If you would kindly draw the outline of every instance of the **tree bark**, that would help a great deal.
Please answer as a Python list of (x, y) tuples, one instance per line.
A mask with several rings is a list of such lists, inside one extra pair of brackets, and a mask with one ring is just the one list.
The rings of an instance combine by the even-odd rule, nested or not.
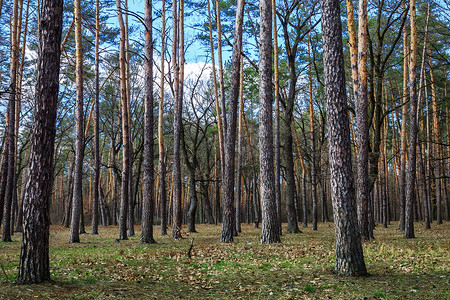
[[(316, 179), (316, 148), (315, 141), (314, 118), (313, 98), (312, 85), (312, 74), (311, 61), (310, 61), (308, 65), (309, 75), (308, 74), (309, 80), (309, 100), (310, 126), (311, 148), (311, 190), (312, 212), (312, 230), (317, 230), (318, 214), (318, 208), (316, 186), (317, 188)], [(310, 43), (308, 43), (308, 55), (309, 59), (311, 59), (310, 50)]]
[[(224, 133), (226, 129), (225, 142), (225, 161), (222, 187), (223, 195), (223, 220), (221, 238), (221, 242), (229, 243), (233, 241), (234, 232), (234, 211), (233, 206), (234, 202), (235, 160), (236, 129), (238, 96), (239, 92), (239, 80), (242, 43), (242, 33), (244, 9), (245, 0), (238, 0), (236, 12), (235, 28), (231, 66), (230, 89), (229, 114), (228, 119), (228, 123), (224, 122)], [(223, 110), (223, 117), (225, 115)]]
[(367, 94), (367, 7), (367, 0), (359, 1), (358, 55), (358, 73), (356, 93), (356, 98), (357, 132), (358, 154), (357, 163), (357, 191), (358, 223), (361, 234), (361, 238), (365, 241), (370, 239), (368, 221), (368, 208), (369, 188), (368, 165), (369, 143), (369, 131), (367, 109), (368, 109)]
[(20, 35), (19, 31), (18, 12), (19, 0), (13, 0), (13, 9), (11, 33), (11, 45), (10, 78), (11, 82), (9, 88), (9, 98), (7, 111), (8, 115), (7, 124), (7, 136), (8, 136), (6, 145), (8, 155), (5, 157), (7, 165), (7, 173), (2, 176), (6, 176), (6, 184), (4, 204), (4, 210), (0, 211), (3, 215), (3, 227), (2, 242), (11, 242), (11, 223), (10, 225), (12, 211), (11, 210), (13, 200), (15, 176), (15, 162), (16, 152), (15, 141), (16, 107), (17, 85), (17, 78), (19, 55), (19, 45), (20, 41), (18, 39)]
[(416, 200), (415, 186), (416, 184), (416, 151), (418, 130), (417, 121), (417, 105), (416, 82), (416, 72), (417, 50), (417, 38), (416, 15), (416, 4), (415, 0), (410, 0), (411, 37), (410, 63), (409, 68), (410, 69), (409, 76), (410, 104), (410, 136), (409, 155), (408, 176), (406, 192), (405, 221), (405, 238), (415, 238), (414, 229), (414, 225), (413, 206)]
[[(401, 157), (400, 162), (400, 197), (399, 201), (400, 207), (400, 213), (398, 229), (403, 231), (405, 228), (405, 213), (406, 191), (406, 159), (407, 133), (406, 126), (407, 112), (408, 92), (408, 75), (409, 61), (408, 52), (408, 33), (405, 25), (403, 29), (403, 95), (402, 115), (401, 136), (401, 144), (400, 153)], [(405, 5), (406, 0), (402, 0), (402, 9), (404, 12), (406, 4)]]
[(143, 243), (155, 243), (153, 236), (153, 221), (155, 201), (154, 198), (154, 164), (153, 160), (154, 154), (153, 129), (153, 72), (153, 55), (152, 22), (152, 0), (145, 0), (145, 18), (144, 20), (146, 29), (145, 32), (145, 101), (144, 113), (145, 117), (144, 122), (144, 170), (142, 208), (142, 229), (140, 241)]
[(336, 261), (334, 270), (337, 274), (345, 276), (361, 276), (367, 274), (362, 249), (357, 221), (356, 209), (354, 205), (355, 200), (351, 157), (350, 134), (345, 86), (345, 76), (342, 41), (342, 35), (339, 0), (322, 0), (322, 22), (325, 92), (325, 96), (327, 100), (327, 107), (331, 185), (331, 192), (333, 205), (335, 232)]
[(432, 67), (432, 60), (431, 56), (428, 56), (428, 60), (430, 69), (431, 89), (431, 94), (433, 117), (433, 124), (434, 146), (434, 175), (435, 179), (436, 199), (436, 216), (437, 224), (442, 224), (442, 204), (441, 181), (441, 146), (440, 148), (441, 141), (441, 137), (440, 133), (438, 115), (439, 115), (437, 103), (437, 97), (436, 92), (434, 75)]
[(158, 119), (158, 137), (159, 159), (158, 165), (159, 187), (159, 194), (161, 222), (161, 226), (160, 235), (167, 235), (167, 208), (166, 185), (165, 162), (164, 143), (163, 126), (164, 120), (163, 116), (164, 108), (164, 83), (165, 49), (165, 29), (166, 25), (165, 12), (166, 14), (165, 0), (162, 0), (162, 12), (161, 47), (161, 66), (160, 89), (160, 100), (158, 112), (159, 112)]
[(122, 167), (122, 176), (121, 180), (122, 184), (121, 189), (120, 214), (119, 221), (119, 240), (128, 240), (127, 231), (127, 223), (128, 209), (131, 196), (129, 193), (130, 189), (129, 188), (131, 172), (130, 152), (131, 150), (129, 131), (128, 101), (127, 96), (126, 71), (125, 42), (126, 42), (125, 27), (122, 15), (122, 12), (120, 0), (116, 0), (117, 13), (120, 29), (119, 61), (120, 71), (120, 95), (122, 107), (122, 138), (123, 142)]
[(37, 77), (34, 118), (31, 140), (30, 163), (30, 174), (26, 188), (26, 195), (24, 199), (24, 225), (18, 277), (15, 282), (21, 284), (39, 283), (50, 279), (49, 262), (49, 208), (53, 178), (53, 156), (55, 135), (56, 116), (58, 97), (62, 24), (63, 6), (63, 0), (43, 0), (41, 10), (41, 21), (39, 29), (39, 44), (37, 70)]
[(272, 104), (273, 100), (272, 87), (272, 1), (260, 1), (259, 5), (260, 9), (260, 43), (259, 54), (260, 58), (259, 67), (259, 77), (260, 81), (259, 96), (259, 137), (260, 159), (260, 189), (262, 218), (261, 243), (274, 243), (281, 242), (280, 236), (275, 195), (274, 161), (273, 152), (273, 143)]
[[(216, 115), (216, 119), (218, 130), (219, 142), (220, 158), (222, 173), (223, 175), (224, 157), (224, 136), (223, 138), (224, 131), (222, 127), (222, 122), (221, 111), (219, 103), (219, 100), (217, 84), (216, 70), (214, 50), (213, 35), (211, 15), (210, 0), (207, 1), (208, 12), (209, 32), (210, 50), (211, 54), (212, 72), (214, 88), (215, 105)], [(219, 35), (218, 40), (218, 50), (220, 56), (221, 54), (221, 35)], [(219, 34), (220, 22), (220, 11), (219, 9), (218, 17), (217, 22), (218, 20), (218, 28)], [(225, 110), (222, 113), (225, 114)], [(220, 64), (222, 63), (220, 59)]]
[[(173, 212), (173, 225), (172, 236), (177, 239), (181, 237), (182, 209), (182, 203), (181, 199), (182, 195), (181, 186), (181, 176), (180, 153), (181, 130), (183, 97), (181, 90), (180, 77), (181, 79), (179, 64), (183, 63), (181, 56), (178, 52), (178, 26), (181, 32), (182, 31), (181, 24), (179, 27), (177, 4), (175, 0), (173, 3), (173, 51), (172, 58), (174, 61), (173, 65), (174, 71), (174, 91), (175, 89), (174, 97), (175, 101), (174, 122), (174, 142), (173, 190), (173, 204), (172, 208)], [(182, 19), (183, 2), (180, 0), (179, 8), (180, 12), (180, 24)], [(180, 40), (180, 46), (182, 43)]]
[(279, 234), (282, 235), (282, 227), (281, 204), (281, 176), (280, 135), (280, 108), (279, 104), (280, 100), (279, 83), (279, 66), (278, 39), (277, 24), (276, 5), (276, 1), (272, 0), (272, 12), (273, 32), (274, 54), (274, 94), (275, 104), (274, 133), (274, 166), (275, 188), (275, 198), (277, 213), (277, 219), (279, 230)]
[(99, 214), (99, 205), (100, 175), (100, 155), (99, 132), (99, 117), (100, 119), (99, 110), (99, 50), (100, 28), (100, 5), (99, 0), (96, 0), (96, 26), (95, 49), (95, 106), (94, 110), (95, 114), (94, 131), (94, 186), (94, 195), (92, 211), (92, 234), (98, 234)]
[[(297, 146), (297, 150), (302, 169), (302, 197), (303, 223), (303, 227), (306, 228), (308, 223), (307, 217), (308, 217), (307, 207), (306, 188), (306, 170), (300, 145), (295, 123), (293, 119), (292, 118), (292, 122), (294, 127), (294, 133), (296, 141)], [(288, 215), (288, 223), (289, 221), (289, 213)], [(289, 227), (289, 222), (288, 224), (288, 229)]]
[(80, 227), (80, 220), (82, 213), (82, 203), (83, 199), (82, 192), (82, 178), (83, 168), (84, 146), (84, 132), (83, 128), (84, 124), (83, 117), (83, 63), (82, 30), (81, 9), (80, 0), (75, 0), (74, 5), (75, 29), (76, 59), (76, 129), (75, 152), (74, 177), (73, 186), (73, 196), (72, 213), (70, 230), (69, 243), (79, 243), (80, 241), (79, 233)]
[[(222, 51), (222, 30), (221, 25), (220, 2), (222, 0), (215, 0), (216, 4), (216, 20), (218, 39), (217, 51), (218, 53), (219, 75), (219, 82), (221, 101), (222, 119), (223, 133), (223, 137), (225, 141), (227, 131), (227, 125), (225, 93), (224, 74), (223, 70)], [(222, 173), (223, 173), (225, 169), (224, 167), (225, 161), (222, 160), (222, 164), (221, 167), (223, 168)], [(225, 144), (223, 154), (223, 159), (225, 159)], [(238, 13), (238, 7), (235, 12)], [(236, 31), (236, 26), (235, 29)]]
[(241, 233), (241, 196), (242, 186), (241, 182), (242, 172), (242, 160), (243, 136), (242, 138), (243, 130), (243, 123), (242, 125), (244, 110), (243, 85), (243, 59), (241, 55), (240, 69), (241, 67), (240, 76), (240, 83), (239, 106), (239, 110), (238, 133), (238, 160), (236, 180), (236, 196), (235, 217), (236, 233)]

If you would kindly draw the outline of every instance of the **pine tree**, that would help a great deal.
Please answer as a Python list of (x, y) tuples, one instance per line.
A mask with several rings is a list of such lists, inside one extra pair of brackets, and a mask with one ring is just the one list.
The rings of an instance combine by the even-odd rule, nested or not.
[(63, 7), (63, 0), (43, 0), (41, 8), (41, 25), (39, 29), (39, 43), (34, 118), (31, 139), (30, 162), (30, 172), (26, 186), (26, 193), (24, 199), (24, 224), (18, 277), (15, 282), (21, 284), (39, 283), (50, 279), (49, 260), (49, 228), (50, 224), (49, 209), (53, 178), (53, 157), (56, 126), (56, 115), (58, 99), (60, 61)]

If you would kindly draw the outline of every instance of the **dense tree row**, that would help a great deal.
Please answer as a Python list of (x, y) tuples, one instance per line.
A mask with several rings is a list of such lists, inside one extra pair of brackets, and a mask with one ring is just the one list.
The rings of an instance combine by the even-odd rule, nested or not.
[[(135, 234), (133, 225), (142, 224), (141, 243), (155, 243), (153, 225), (159, 225), (163, 236), (172, 225), (172, 237), (181, 239), (185, 231), (195, 232), (197, 223), (222, 224), (221, 242), (231, 242), (238, 235), (243, 222), (261, 226), (261, 243), (280, 242), (282, 233), (301, 233), (298, 223), (317, 231), (320, 222), (334, 221), (336, 234), (336, 272), (340, 274), (366, 275), (361, 242), (376, 238), (375, 224), (387, 226), (394, 220), (407, 238), (414, 237), (414, 221), (424, 220), (426, 228), (449, 220), (450, 154), (448, 85), (450, 8), (447, 2), (384, 1), (346, 0), (346, 6), (335, 0), (280, 2), (261, 1), (260, 6), (242, 1), (146, 1), (142, 8), (124, 1), (66, 2), (53, 0), (33, 1), (0, 1), (0, 90), (1, 104), (0, 219), (3, 241), (11, 241), (11, 234), (23, 231), (22, 257), (18, 283), (39, 282), (49, 279), (48, 260), (37, 268), (39, 254), (48, 258), (48, 230), (50, 222), (70, 227), (69, 243), (78, 243), (87, 223), (92, 225), (92, 234), (102, 234), (99, 225), (119, 225), (118, 238), (124, 239)], [(287, 232), (282, 232), (281, 223), (287, 223)]]

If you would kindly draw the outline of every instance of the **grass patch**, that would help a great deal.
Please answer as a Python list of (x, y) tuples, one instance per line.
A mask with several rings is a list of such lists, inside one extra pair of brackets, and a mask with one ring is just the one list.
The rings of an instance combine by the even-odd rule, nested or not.
[(331, 273), (334, 263), (334, 244), (333, 227), (331, 223), (319, 224), (319, 231), (304, 230), (303, 234), (283, 234), (282, 243), (262, 246), (259, 242), (260, 231), (252, 226), (242, 225), (243, 233), (231, 244), (223, 244), (219, 242), (221, 226), (207, 225), (198, 225), (191, 260), (186, 256), (190, 243), (189, 239), (176, 240), (156, 235), (157, 244), (144, 245), (139, 243), (140, 227), (136, 226), (136, 236), (124, 241), (116, 242), (118, 227), (101, 227), (98, 235), (85, 234), (80, 237), (82, 242), (78, 244), (67, 244), (69, 230), (59, 226), (51, 226), (50, 241), (50, 257), (52, 281), (44, 284), (20, 287), (10, 285), (17, 275), (20, 251), (20, 235), (14, 235), (14, 243), (0, 243), (0, 262), (6, 274), (0, 269), (0, 299), (32, 298), (37, 297), (56, 299), (153, 298), (187, 298), (202, 299), (242, 297), (246, 299), (263, 298), (285, 299), (310, 298), (350, 299), (354, 298), (383, 299), (409, 298), (426, 299), (445, 299), (449, 298), (450, 244), (450, 223), (446, 222), (429, 230), (422, 229), (424, 224), (416, 223), (416, 239), (406, 241), (393, 223), (388, 229), (377, 227), (375, 234), (376, 240), (364, 243), (364, 253), (370, 277), (360, 278), (347, 278), (335, 276)]

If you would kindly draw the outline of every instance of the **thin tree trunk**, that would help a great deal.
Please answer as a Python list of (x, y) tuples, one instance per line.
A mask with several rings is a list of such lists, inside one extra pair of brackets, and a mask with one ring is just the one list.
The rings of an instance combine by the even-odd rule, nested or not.
[[(145, 34), (145, 101), (144, 140), (144, 169), (143, 188), (142, 211), (142, 229), (140, 242), (144, 243), (155, 243), (153, 236), (153, 221), (155, 201), (154, 196), (154, 165), (153, 161), (154, 153), (153, 130), (153, 60), (152, 18), (152, 0), (145, 0), (145, 25), (146, 29)], [(163, 72), (160, 77), (164, 77)]]
[[(351, 72), (353, 92), (355, 99), (356, 97), (359, 79), (358, 78), (358, 49), (361, 45), (357, 44), (356, 34), (356, 30), (354, 12), (354, 7), (353, 0), (346, 0), (346, 4), (348, 24), (347, 23), (349, 38), (349, 45), (351, 65)], [(366, 31), (362, 32), (360, 23), (358, 23), (358, 40), (360, 44), (361, 37), (363, 40), (366, 33)], [(366, 7), (368, 2), (364, 0), (364, 1), (359, 1), (359, 9), (365, 5), (361, 2), (365, 2)], [(359, 22), (363, 21), (362, 20), (361, 11), (359, 11)]]
[(11, 228), (10, 224), (11, 218), (11, 209), (13, 200), (15, 176), (15, 162), (16, 152), (15, 141), (16, 105), (17, 83), (17, 77), (19, 57), (19, 43), (18, 38), (20, 35), (19, 31), (18, 12), (19, 0), (13, 0), (13, 9), (11, 33), (10, 77), (9, 98), (7, 112), (8, 116), (6, 133), (8, 137), (8, 141), (6, 145), (8, 154), (5, 158), (7, 162), (6, 185), (4, 205), (4, 210), (0, 211), (3, 215), (3, 227), (2, 242), (11, 242)]
[[(317, 188), (316, 181), (316, 153), (315, 155), (316, 149), (315, 142), (314, 119), (313, 97), (312, 88), (312, 75), (311, 60), (308, 65), (309, 75), (308, 74), (309, 80), (309, 100), (310, 126), (311, 148), (311, 190), (312, 212), (312, 230), (317, 230), (317, 224), (318, 220), (317, 211), (317, 197), (316, 186)], [(310, 43), (308, 43), (308, 54), (309, 60), (311, 57), (310, 52)]]
[[(214, 88), (215, 105), (216, 115), (216, 119), (218, 130), (220, 155), (221, 169), (223, 173), (224, 159), (224, 141), (223, 143), (224, 137), (223, 138), (224, 131), (222, 126), (221, 111), (219, 104), (219, 100), (217, 82), (215, 61), (214, 48), (212, 28), (211, 14), (210, 1), (207, 1), (208, 12), (209, 32), (210, 50), (211, 54), (212, 72)], [(221, 34), (218, 37), (219, 48), (218, 52), (221, 60)], [(219, 9), (218, 17), (217, 22), (218, 20), (218, 31), (220, 27), (220, 11)], [(222, 113), (225, 114), (225, 110)], [(220, 59), (220, 64), (222, 63)]]
[(367, 5), (367, 0), (359, 1), (358, 56), (358, 76), (357, 81), (356, 106), (358, 136), (357, 140), (358, 146), (357, 171), (357, 195), (358, 217), (358, 223), (361, 233), (361, 237), (364, 241), (369, 240), (372, 234), (370, 234), (371, 230), (368, 225), (368, 213), (369, 183), (368, 171), (369, 139), (369, 135), (368, 116), (367, 111), (368, 107), (367, 92)]
[(240, 78), (240, 85), (239, 106), (239, 110), (238, 133), (238, 160), (236, 180), (236, 194), (235, 217), (236, 233), (241, 233), (241, 193), (242, 187), (241, 183), (242, 169), (242, 148), (243, 138), (242, 136), (243, 132), (242, 123), (244, 111), (243, 85), (243, 59), (241, 56), (240, 69), (241, 67)]
[[(447, 191), (447, 197), (445, 197), (445, 210), (446, 220), (450, 222), (450, 211), (449, 202), (448, 200), (450, 192), (448, 188), (450, 184), (450, 160), (449, 162), (450, 154), (450, 147), (446, 147), (447, 149), (446, 163), (447, 167), (447, 177), (445, 186)], [(447, 105), (446, 110), (446, 119), (447, 139), (447, 145), (450, 145), (450, 119), (449, 108)], [(447, 79), (445, 79), (445, 88), (444, 95), (446, 99), (447, 97)]]
[(117, 193), (118, 177), (115, 170), (117, 166), (117, 162), (116, 158), (117, 156), (117, 152), (115, 144), (115, 138), (111, 140), (112, 148), (112, 165), (113, 169), (111, 175), (113, 176), (112, 181), (112, 199), (113, 211), (112, 215), (113, 219), (113, 225), (118, 225), (118, 221), (117, 202)]
[(229, 243), (233, 241), (234, 232), (234, 211), (233, 207), (234, 201), (235, 155), (236, 134), (237, 108), (239, 92), (240, 67), (242, 43), (242, 34), (244, 7), (245, 0), (238, 0), (236, 12), (235, 28), (233, 46), (231, 65), (230, 88), (229, 115), (228, 125), (225, 120), (225, 111), (223, 110), (224, 127), (225, 137), (225, 160), (227, 163), (224, 167), (223, 180), (222, 185), (223, 199), (223, 220), (221, 238), (221, 242)]
[(279, 64), (278, 43), (277, 24), (276, 5), (276, 1), (272, 0), (272, 12), (273, 32), (274, 54), (274, 93), (275, 105), (274, 134), (274, 166), (275, 188), (275, 198), (277, 213), (277, 219), (279, 230), (279, 235), (282, 235), (282, 227), (281, 204), (281, 167), (280, 144), (280, 108), (279, 104), (280, 100), (279, 83)]
[(130, 189), (129, 188), (131, 172), (130, 152), (131, 150), (129, 131), (129, 120), (128, 111), (129, 113), (127, 95), (126, 72), (126, 63), (125, 48), (126, 38), (124, 21), (123, 20), (120, 0), (116, 0), (117, 12), (120, 29), (119, 61), (120, 71), (120, 95), (122, 107), (122, 135), (123, 143), (122, 176), (121, 183), (122, 181), (120, 206), (119, 229), (119, 240), (127, 240), (127, 223), (128, 209), (131, 196), (129, 193)]
[[(172, 236), (175, 238), (181, 238), (182, 210), (182, 202), (181, 197), (182, 197), (180, 154), (180, 148), (182, 113), (183, 98), (181, 90), (180, 77), (181, 78), (179, 64), (183, 64), (181, 56), (178, 52), (178, 26), (182, 32), (181, 24), (179, 27), (177, 4), (176, 0), (173, 1), (173, 41), (172, 52), (173, 50), (172, 58), (174, 61), (173, 65), (174, 71), (174, 91), (175, 89), (174, 97), (175, 101), (174, 122), (174, 137), (173, 188), (173, 204), (172, 208), (173, 212), (173, 225)], [(180, 24), (182, 16), (181, 12), (183, 9), (183, 2), (180, 0)]]
[(435, 179), (436, 199), (436, 206), (437, 224), (442, 224), (442, 212), (441, 177), (441, 149), (440, 145), (441, 141), (441, 137), (439, 128), (437, 100), (436, 92), (434, 75), (432, 67), (432, 60), (431, 56), (428, 56), (428, 60), (430, 69), (431, 89), (433, 117), (434, 150), (434, 175)]
[[(303, 157), (300, 146), (299, 141), (298, 135), (295, 123), (293, 119), (292, 118), (292, 122), (294, 127), (294, 134), (297, 146), (297, 150), (302, 168), (302, 200), (303, 220), (303, 227), (306, 228), (308, 223), (307, 203), (306, 194), (306, 168), (304, 162)], [(297, 231), (300, 232), (300, 230)]]
[[(222, 57), (222, 31), (221, 27), (220, 4), (220, 0), (215, 0), (216, 4), (216, 22), (218, 37), (218, 41), (217, 50), (218, 54), (219, 74), (219, 83), (221, 99), (222, 120), (223, 130), (223, 136), (224, 140), (226, 139), (227, 129), (226, 105), (225, 100), (225, 94), (224, 75)], [(221, 166), (224, 173), (225, 153), (225, 143), (224, 141), (223, 158)], [(238, 11), (238, 8), (235, 10)], [(236, 31), (236, 26), (235, 29)]]
[(160, 100), (158, 112), (159, 112), (158, 119), (158, 138), (159, 160), (158, 165), (159, 187), (158, 193), (159, 193), (161, 224), (160, 235), (167, 235), (167, 206), (165, 168), (164, 137), (163, 131), (164, 115), (164, 83), (165, 49), (165, 30), (166, 26), (165, 12), (166, 14), (165, 0), (162, 0), (162, 12), (161, 47), (161, 62), (160, 93)]
[(83, 65), (82, 30), (81, 9), (80, 0), (75, 0), (74, 5), (75, 27), (76, 60), (76, 87), (77, 91), (76, 100), (76, 129), (75, 152), (74, 177), (73, 186), (73, 199), (71, 223), (70, 230), (69, 243), (79, 243), (80, 241), (79, 233), (80, 227), (80, 218), (82, 214), (82, 203), (83, 199), (82, 192), (82, 176), (83, 168), (84, 146), (84, 134), (83, 127), (84, 123), (83, 118)]
[(128, 125), (128, 135), (129, 145), (128, 158), (129, 162), (128, 191), (128, 199), (127, 220), (126, 220), (128, 232), (128, 236), (135, 236), (134, 225), (135, 201), (133, 194), (133, 147), (131, 131), (131, 99), (130, 76), (130, 51), (129, 40), (128, 5), (128, 0), (124, 0), (125, 20), (124, 26), (125, 42), (125, 79), (127, 107)]
[(409, 80), (410, 98), (410, 137), (409, 154), (408, 177), (406, 193), (405, 220), (405, 238), (414, 238), (414, 227), (413, 206), (416, 200), (415, 186), (416, 184), (416, 151), (418, 130), (417, 121), (417, 105), (416, 82), (416, 72), (417, 50), (417, 38), (416, 15), (416, 4), (415, 0), (410, 0), (411, 37), (410, 64)]
[[(401, 156), (400, 163), (400, 200), (399, 198), (400, 213), (398, 229), (403, 231), (405, 228), (405, 214), (406, 192), (406, 158), (407, 154), (406, 150), (407, 140), (407, 133), (406, 126), (407, 112), (408, 92), (408, 70), (409, 66), (408, 47), (408, 32), (406, 26), (404, 26), (403, 31), (403, 91), (402, 95), (403, 99), (402, 112), (401, 139), (400, 156)], [(402, 0), (402, 11), (405, 11), (406, 7), (406, 0)]]
[(94, 195), (92, 211), (92, 234), (98, 234), (99, 214), (99, 191), (101, 187), (100, 184), (100, 168), (99, 129), (99, 75), (99, 49), (100, 27), (100, 5), (99, 0), (96, 0), (96, 26), (95, 49), (95, 104), (94, 112), (95, 110), (94, 135), (94, 191)]
[(218, 168), (217, 141), (216, 134), (214, 137), (214, 143), (215, 147), (214, 156), (215, 165), (214, 170), (214, 179), (215, 177), (214, 186), (214, 194), (215, 192), (214, 199), (215, 199), (214, 212), (215, 224), (217, 225), (219, 221), (220, 211), (220, 196), (219, 183)]
[[(7, 161), (8, 153), (8, 136), (5, 134), (3, 141), (2, 153), (0, 165), (1, 175), (0, 173), (1, 178), (0, 183), (0, 224), (2, 224), (4, 207), (5, 194), (6, 190), (7, 177), (8, 167), (8, 159)], [(6, 115), (6, 119), (8, 119), (8, 115)], [(8, 121), (5, 122), (8, 123)]]

